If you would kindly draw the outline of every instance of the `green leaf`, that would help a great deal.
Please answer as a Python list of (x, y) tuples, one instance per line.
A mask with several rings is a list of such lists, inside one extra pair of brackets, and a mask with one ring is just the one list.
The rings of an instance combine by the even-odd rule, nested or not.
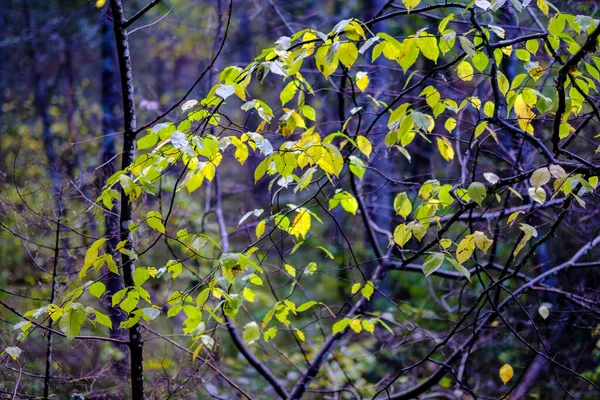
[(407, 194), (404, 192), (400, 193), (395, 197), (393, 205), (396, 213), (401, 216), (405, 219), (409, 216), (412, 211), (412, 204)]
[(456, 270), (464, 276), (471, 282), (470, 273), (467, 269), (456, 261), (453, 257), (447, 255), (446, 259)]
[(347, 328), (350, 322), (350, 320), (346, 318), (343, 319), (335, 323), (332, 327), (332, 333), (335, 334), (336, 334), (341, 332)]
[(80, 333), (81, 327), (86, 318), (86, 314), (84, 309), (82, 305), (78, 303), (72, 303), (69, 308), (61, 317), (59, 323), (60, 328), (67, 338), (71, 340), (76, 337)]
[(99, 324), (107, 327), (112, 330), (112, 322), (108, 316), (97, 310), (94, 310), (95, 318), (95, 322)]
[(308, 301), (304, 303), (297, 307), (296, 311), (298, 312), (302, 312), (306, 311), (315, 305), (319, 303), (315, 301)]
[(146, 217), (146, 221), (151, 228), (163, 234), (165, 233), (165, 228), (162, 221), (162, 216), (160, 212), (156, 211), (152, 211), (148, 212)]
[(431, 253), (425, 260), (422, 267), (423, 272), (426, 278), (439, 269), (443, 263), (445, 259), (444, 255), (441, 253)]
[(393, 239), (396, 244), (402, 248), (409, 241), (412, 236), (412, 229), (405, 224), (401, 224), (396, 227), (394, 231)]
[(246, 344), (250, 345), (260, 339), (260, 331), (257, 323), (255, 322), (251, 322), (247, 324), (246, 324), (243, 329), (243, 339)]
[(365, 285), (363, 287), (361, 291), (362, 296), (370, 300), (372, 295), (374, 292), (374, 286), (372, 282), (371, 281), (367, 281)]
[(477, 204), (481, 206), (483, 201), (487, 195), (487, 192), (485, 187), (482, 183), (478, 182), (474, 182), (469, 185), (468, 190), (468, 194), (471, 200), (475, 201)]
[(531, 184), (534, 188), (538, 188), (546, 184), (550, 181), (551, 175), (550, 171), (548, 168), (544, 167), (545, 168), (540, 168), (534, 171), (530, 178), (530, 182)]
[(89, 293), (99, 299), (105, 291), (106, 288), (103, 282), (97, 282), (91, 285), (90, 285), (88, 289)]

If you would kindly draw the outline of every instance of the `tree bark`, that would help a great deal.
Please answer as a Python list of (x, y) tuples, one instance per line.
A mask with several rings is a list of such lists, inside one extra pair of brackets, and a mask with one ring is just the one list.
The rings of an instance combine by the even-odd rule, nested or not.
[[(135, 152), (136, 113), (135, 109), (133, 77), (131, 63), (131, 59), (127, 32), (125, 27), (126, 21), (121, 0), (111, 0), (110, 4), (112, 12), (118, 61), (119, 66), (124, 118), (124, 138), (121, 169), (125, 170), (133, 163)], [(136, 400), (142, 400), (144, 396), (143, 371), (143, 343), (139, 323), (129, 329), (129, 339), (131, 375), (131, 399)], [(121, 187), (120, 194), (120, 216), (119, 220), (120, 240), (125, 242), (125, 249), (132, 251), (132, 235), (128, 228), (132, 221), (132, 208), (128, 197)], [(133, 276), (135, 267), (131, 258), (125, 254), (121, 254), (121, 271), (125, 285), (129, 287), (134, 286)]]
[[(110, 21), (103, 15), (101, 25), (102, 93), (102, 128), (101, 165), (100, 182), (105, 182), (117, 169), (115, 142), (115, 132), (119, 129), (115, 114), (115, 109), (117, 105), (116, 80), (116, 71), (117, 65), (114, 46), (114, 37), (110, 27)], [(117, 292), (122, 289), (123, 285), (120, 276), (106, 269), (106, 286), (107, 290), (106, 305), (112, 324), (110, 336), (117, 339), (123, 339), (119, 326), (124, 320), (123, 314), (119, 310), (112, 306), (112, 296)], [(113, 254), (119, 241), (119, 227), (117, 215), (118, 207), (114, 207), (114, 213), (106, 213), (104, 219), (105, 235), (108, 239), (106, 245), (106, 253)], [(119, 374), (126, 374), (126, 360), (119, 360), (115, 366)], [(120, 345), (116, 346), (125, 353), (126, 349)]]

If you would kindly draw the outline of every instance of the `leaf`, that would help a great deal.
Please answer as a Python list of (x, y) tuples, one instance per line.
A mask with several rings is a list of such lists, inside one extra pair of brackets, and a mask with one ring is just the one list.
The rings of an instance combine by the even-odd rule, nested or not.
[(472, 234), (467, 236), (458, 244), (456, 252), (456, 258), (461, 265), (470, 258), (474, 251), (475, 247), (474, 234)]
[(421, 1), (422, 0), (402, 0), (403, 3), (407, 9), (409, 11), (413, 9), (419, 5)]
[(550, 313), (549, 307), (544, 304), (543, 304), (538, 308), (538, 312), (541, 317), (545, 320), (547, 319)]
[(485, 254), (494, 241), (490, 239), (484, 234), (485, 233), (479, 231), (475, 231), (474, 234), (474, 241), (477, 247)]
[(467, 269), (462, 265), (457, 262), (453, 257), (449, 256), (445, 258), (447, 259), (446, 260), (451, 263), (452, 266), (460, 273), (464, 276), (471, 282), (470, 273), (468, 269)]
[(338, 52), (339, 61), (347, 68), (350, 68), (355, 62), (358, 56), (358, 50), (354, 43), (350, 42), (344, 42), (340, 44)]
[(367, 157), (369, 157), (372, 151), (372, 146), (370, 142), (365, 136), (360, 135), (356, 137), (357, 146), (361, 152), (362, 153)]
[(545, 168), (540, 168), (534, 171), (530, 178), (530, 182), (534, 188), (538, 188), (546, 184), (550, 181), (551, 176), (551, 172), (548, 168), (544, 167)]
[(349, 158), (350, 162), (349, 167), (350, 171), (360, 179), (363, 177), (366, 169), (364, 162), (359, 158), (355, 156), (351, 155)]
[(547, 2), (544, 0), (537, 0), (537, 5), (541, 12), (546, 16), (548, 16), (549, 11), (549, 7)]
[(82, 269), (79, 275), (80, 279), (86, 275), (86, 272), (93, 263), (99, 258), (98, 251), (107, 240), (106, 238), (101, 238), (92, 243), (92, 244), (86, 252), (84, 260), (84, 264)]
[(19, 357), (22, 352), (22, 351), (20, 348), (16, 347), (7, 347), (4, 351), (8, 354), (15, 360)]
[(425, 260), (422, 266), (423, 273), (424, 273), (426, 278), (439, 269), (443, 263), (445, 259), (444, 255), (441, 253), (431, 253)]
[(461, 35), (460, 37), (459, 35), (459, 41), (461, 46), (465, 52), (469, 57), (471, 57), (476, 54), (476, 49), (473, 43), (465, 36)]
[(109, 328), (110, 329), (112, 329), (112, 322), (110, 319), (110, 317), (97, 310), (94, 310), (95, 318), (95, 323), (102, 325)]
[(332, 327), (332, 333), (335, 334), (341, 332), (347, 328), (350, 322), (351, 321), (346, 318), (343, 319), (335, 323)]
[(243, 331), (243, 339), (246, 344), (250, 345), (257, 341), (260, 337), (260, 333), (259, 328), (257, 323), (253, 321), (254, 322), (250, 322), (244, 326)]
[(422, 33), (417, 40), (417, 45), (424, 57), (437, 63), (439, 55), (439, 48), (437, 42), (436, 37), (426, 33)]
[(372, 295), (374, 292), (374, 286), (372, 282), (371, 281), (367, 281), (361, 291), (362, 296), (366, 298), (368, 300), (370, 300)]
[(76, 303), (72, 303), (70, 307), (60, 318), (59, 325), (62, 331), (69, 340), (71, 340), (77, 336), (80, 332), (81, 326), (85, 320), (86, 316), (85, 312), (83, 308), (80, 304)]
[(393, 205), (396, 213), (401, 216), (405, 219), (409, 216), (412, 211), (412, 204), (407, 194), (404, 192), (400, 193), (395, 197)]
[(319, 303), (315, 301), (308, 301), (304, 303), (297, 307), (296, 311), (298, 312), (302, 312), (306, 311), (315, 305)]
[(105, 287), (104, 283), (100, 282), (97, 282), (93, 284), (88, 288), (89, 293), (99, 299), (105, 291)]
[(142, 308), (141, 310), (143, 314), (146, 318), (150, 320), (154, 320), (156, 318), (160, 315), (160, 309), (158, 308), (152, 307), (148, 307), (146, 308)]
[(412, 236), (412, 231), (406, 224), (403, 224), (399, 225), (395, 228), (393, 238), (394, 242), (402, 248), (409, 241)]
[(358, 71), (356, 75), (356, 84), (359, 89), (363, 92), (366, 90), (370, 82), (367, 72)]
[(300, 209), (297, 213), (290, 226), (289, 233), (297, 237), (304, 238), (308, 232), (311, 226), (311, 220), (310, 213), (304, 209)]
[(255, 232), (257, 239), (261, 237), (264, 233), (266, 226), (266, 221), (260, 221), (257, 225), (255, 231)]
[(271, 327), (263, 333), (263, 340), (266, 342), (276, 337), (277, 332), (277, 328), (275, 327)]
[(292, 100), (296, 93), (298, 89), (298, 87), (295, 81), (290, 81), (284, 88), (280, 93), (280, 99), (282, 106), (283, 106), (291, 100)]
[(440, 153), (445, 160), (449, 162), (450, 161), (454, 159), (455, 153), (451, 143), (450, 142), (446, 137), (438, 137), (437, 140), (438, 150), (439, 148)]
[(547, 197), (546, 192), (542, 187), (531, 187), (529, 188), (528, 189), (528, 193), (531, 199), (536, 202), (540, 204), (543, 204), (546, 200)]
[(294, 267), (288, 264), (284, 264), (284, 268), (288, 274), (292, 276), (292, 277), (296, 277), (296, 271)]
[(500, 368), (499, 373), (499, 375), (501, 379), (505, 385), (511, 380), (514, 374), (513, 367), (509, 364), (505, 364)]
[(256, 296), (253, 290), (252, 290), (248, 288), (244, 288), (242, 292), (244, 299), (245, 299), (251, 303), (254, 303), (255, 297)]
[(479, 205), (481, 206), (483, 201), (487, 195), (487, 192), (485, 187), (482, 183), (478, 182), (474, 182), (469, 185), (468, 189), (468, 193), (469, 197)]
[(473, 78), (473, 68), (469, 62), (465, 60), (462, 60), (458, 65), (456, 69), (458, 77), (462, 80), (466, 82), (470, 82)]
[(192, 108), (198, 104), (198, 101), (196, 100), (188, 100), (182, 104), (181, 109), (182, 111), (186, 111)]
[(483, 9), (483, 10), (487, 10), (490, 8), (491, 4), (488, 0), (475, 0), (475, 5)]
[(526, 244), (532, 237), (537, 237), (538, 233), (536, 229), (534, 227), (527, 224), (522, 223), (520, 227), (520, 228), (524, 233), (523, 237), (516, 247), (514, 252), (514, 256), (516, 257)]
[(492, 184), (496, 184), (500, 179), (497, 175), (491, 172), (486, 172), (482, 174), (486, 180)]
[(510, 227), (515, 220), (520, 214), (524, 214), (526, 212), (522, 211), (518, 211), (514, 212), (509, 216), (507, 220), (507, 223)]
[(95, 4), (96, 8), (100, 8), (104, 7), (105, 3), (106, 5), (107, 0), (97, 0)]
[(215, 90), (215, 94), (223, 99), (226, 99), (235, 93), (235, 87), (232, 85), (221, 85)]
[(162, 221), (162, 215), (157, 211), (151, 211), (149, 212), (148, 212), (146, 217), (146, 221), (151, 228), (163, 234), (165, 233), (165, 228)]

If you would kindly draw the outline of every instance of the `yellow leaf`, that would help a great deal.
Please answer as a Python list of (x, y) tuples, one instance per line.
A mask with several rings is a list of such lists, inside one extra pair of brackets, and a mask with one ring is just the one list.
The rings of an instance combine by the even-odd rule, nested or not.
[(519, 122), (519, 126), (525, 131), (533, 135), (533, 128), (531, 124), (531, 120), (536, 116), (526, 102), (522, 94), (518, 94), (515, 100), (514, 107), (515, 114), (517, 115)]
[(248, 288), (244, 288), (243, 291), (243, 297), (248, 301), (252, 303), (254, 303), (255, 297), (255, 292)]
[(459, 64), (456, 69), (458, 77), (462, 80), (466, 82), (470, 82), (472, 80), (473, 76), (473, 68), (469, 62), (464, 60), (459, 63)]
[(263, 234), (265, 230), (266, 225), (266, 221), (262, 221), (257, 224), (255, 231), (257, 239), (261, 237), (262, 237)]
[(409, 11), (417, 6), (418, 6), (421, 1), (422, 0), (402, 0), (403, 3), (407, 9)]
[(308, 232), (310, 228), (311, 224), (311, 217), (307, 210), (301, 209), (293, 220), (290, 228), (289, 233), (297, 237), (304, 238)]
[(499, 373), (499, 375), (504, 384), (507, 384), (512, 378), (514, 374), (513, 367), (509, 364), (505, 364), (500, 368)]
[(439, 50), (436, 38), (433, 36), (426, 33), (422, 33), (417, 40), (417, 45), (424, 57), (433, 61), (436, 63), (439, 55)]
[(393, 239), (395, 243), (401, 247), (402, 247), (409, 241), (412, 236), (412, 232), (411, 227), (407, 227), (407, 225), (405, 224), (401, 224), (396, 227), (394, 232)]
[(351, 329), (355, 331), (356, 333), (360, 333), (361, 332), (363, 328), (362, 329), (361, 321), (358, 319), (355, 319), (351, 320), (349, 325)]
[(445, 129), (449, 132), (452, 132), (456, 126), (457, 124), (457, 122), (455, 118), (449, 117), (446, 121), (444, 127), (445, 125)]
[(472, 234), (465, 237), (459, 244), (456, 251), (456, 258), (461, 265), (470, 258), (475, 248), (474, 235)]
[(359, 89), (363, 92), (366, 90), (370, 82), (369, 78), (366, 72), (359, 71), (356, 75), (356, 84)]
[(537, 5), (540, 10), (544, 15), (548, 16), (549, 8), (549, 7), (546, 1), (544, 0), (537, 0)]
[(285, 264), (284, 267), (287, 273), (293, 277), (297, 276), (296, 275), (296, 271), (294, 267), (288, 264)]
[(107, 0), (97, 0), (95, 4), (96, 8), (101, 8), (106, 4)]
[(350, 68), (355, 62), (358, 56), (358, 50), (355, 45), (351, 42), (344, 42), (340, 44), (338, 52), (339, 61), (347, 68)]
[(357, 141), (357, 145), (359, 149), (365, 156), (369, 157), (372, 151), (372, 146), (370, 142), (365, 136), (359, 135), (356, 140)]
[(437, 138), (438, 150), (439, 148), (440, 153), (445, 160), (449, 162), (453, 159), (455, 155), (454, 151), (450, 142), (447, 138), (443, 137), (441, 138)]

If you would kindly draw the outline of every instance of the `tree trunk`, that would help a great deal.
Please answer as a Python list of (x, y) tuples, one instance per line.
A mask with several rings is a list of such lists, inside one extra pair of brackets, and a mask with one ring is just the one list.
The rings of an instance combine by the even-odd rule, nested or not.
[[(115, 115), (115, 109), (117, 105), (117, 95), (115, 86), (116, 80), (116, 60), (114, 48), (114, 37), (110, 27), (108, 19), (103, 17), (101, 21), (101, 47), (102, 69), (102, 128), (101, 165), (100, 182), (105, 182), (117, 169), (114, 133), (118, 130), (118, 124)], [(119, 326), (124, 320), (123, 314), (119, 310), (112, 306), (112, 296), (124, 287), (118, 274), (106, 270), (106, 286), (107, 290), (106, 303), (112, 324), (110, 336), (114, 338), (123, 339)], [(113, 254), (119, 241), (119, 233), (117, 213), (118, 207), (113, 208), (114, 213), (106, 213), (104, 218), (105, 234), (107, 238), (107, 253)], [(118, 373), (124, 374), (126, 370), (126, 361), (122, 360), (115, 364)], [(127, 350), (117, 345), (123, 351)]]
[[(131, 61), (127, 31), (124, 27), (125, 19), (121, 0), (111, 0), (110, 4), (112, 11), (117, 52), (117, 56), (119, 65), (124, 117), (124, 138), (121, 169), (125, 170), (133, 163), (135, 152), (136, 116), (133, 90), (134, 90)], [(133, 400), (142, 400), (144, 396), (143, 375), (143, 345), (139, 324), (135, 324), (129, 331), (129, 338), (131, 373), (131, 388)], [(125, 241), (125, 249), (132, 251), (132, 235), (128, 228), (132, 222), (132, 208), (128, 197), (121, 187), (120, 194), (121, 199), (119, 225), (121, 241)], [(135, 267), (131, 258), (125, 254), (121, 254), (121, 269), (125, 285), (129, 287), (134, 286), (133, 276)]]

